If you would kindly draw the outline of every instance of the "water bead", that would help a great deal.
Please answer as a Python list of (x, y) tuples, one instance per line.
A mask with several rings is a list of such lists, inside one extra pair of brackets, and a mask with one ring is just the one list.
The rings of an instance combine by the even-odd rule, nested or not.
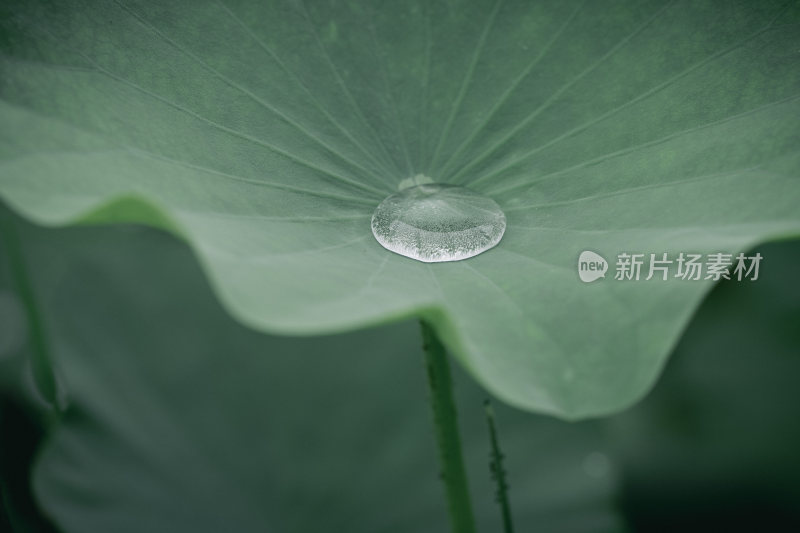
[(378, 242), (388, 250), (422, 262), (458, 261), (477, 255), (497, 245), (505, 232), (506, 224), (505, 215), (495, 201), (463, 187), (445, 184), (423, 183), (405, 187), (383, 200), (376, 209), (371, 220), (372, 232)]

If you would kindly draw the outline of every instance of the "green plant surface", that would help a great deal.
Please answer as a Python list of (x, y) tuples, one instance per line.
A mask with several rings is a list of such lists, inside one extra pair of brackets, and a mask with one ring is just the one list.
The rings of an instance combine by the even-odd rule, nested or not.
[[(239, 465), (214, 477), (244, 486), (241, 501), (256, 503), (273, 522), (315, 530), (327, 524), (356, 524), (366, 505), (365, 531), (446, 530), (444, 503), (434, 507), (441, 492), (431, 451), (432, 438), (413, 322), (347, 335), (297, 339), (257, 335), (233, 322), (220, 308), (187, 249), (154, 232), (124, 227), (43, 231), (20, 224), (33, 285), (44, 309), (46, 330), (52, 335), (58, 382), (69, 403), (66, 417), (49, 429), (34, 476), (42, 509), (58, 519), (59, 531), (85, 530), (100, 521), (112, 529), (132, 519), (194, 530), (207, 516), (200, 506), (196, 519), (172, 510), (194, 503), (192, 484), (215, 465)], [(800, 252), (796, 242), (758, 248), (770, 261), (759, 283), (717, 285), (688, 328), (654, 391), (638, 406), (607, 420), (566, 424), (495, 405), (510, 484), (511, 505), (518, 530), (615, 531), (622, 528), (608, 506), (622, 479), (626, 514), (638, 529), (701, 531), (717, 528), (786, 530), (797, 521), (800, 478), (798, 407), (797, 285), (785, 283), (794, 275)], [(454, 367), (461, 426), (480, 531), (500, 531), (499, 509), (492, 501), (496, 487), (489, 477), (487, 424), (478, 407), (484, 397), (472, 381)], [(24, 367), (25, 310), (8, 281), (7, 263), (0, 263), (0, 398), (18, 386), (36, 385), (30, 378), (18, 379)], [(6, 427), (6, 404), (0, 405), (0, 432), (14, 431), (15, 439), (0, 439), (0, 451), (24, 446), (27, 436), (20, 426)], [(189, 441), (177, 451), (153, 427), (153, 416), (166, 420)], [(598, 465), (586, 468), (598, 451), (610, 459), (610, 477), (598, 479)], [(143, 499), (151, 483), (170, 495), (157, 503)], [(241, 472), (261, 471), (261, 481), (245, 485)], [(231, 514), (228, 498), (219, 498), (212, 512)], [(194, 450), (208, 458), (200, 467), (185, 451)], [(25, 477), (3, 471), (3, 481)], [(113, 332), (92, 326), (116, 323)], [(113, 489), (120, 500), (104, 498)], [(130, 443), (127, 434), (145, 435)]]
[(467, 473), (464, 464), (457, 413), (454, 397), (452, 379), (446, 350), (437, 337), (431, 326), (421, 321), (421, 329), (426, 370), (428, 381), (428, 395), (432, 410), (432, 415), (440, 469), (440, 477), (444, 485), (448, 511), (451, 522), (451, 529), (460, 533), (476, 533), (475, 525), (469, 492)]
[(496, 427), (494, 411), (489, 400), (485, 400), (485, 408), (490, 438), (491, 449), (490, 456), (490, 471), (496, 486), (495, 500), (499, 506), (501, 510), (503, 529), (503, 533), (513, 533), (513, 522), (508, 495), (508, 485), (506, 477), (506, 472), (503, 466), (503, 461), (504, 455), (500, 448)]
[[(266, 336), (239, 325), (220, 307), (189, 249), (166, 234), (145, 228), (121, 227), (45, 230), (19, 223), (31, 279), (41, 302), (59, 385), (68, 405), (62, 417), (49, 425), (32, 469), (34, 493), (43, 513), (64, 533), (94, 531), (135, 532), (273, 531), (446, 532), (447, 516), (435, 456), (418, 323), (410, 321), (354, 333), (308, 338)], [(567, 423), (498, 405), (517, 521), (521, 528), (580, 533), (624, 531), (613, 501), (620, 484), (616, 470), (599, 479), (584, 472), (585, 456), (605, 450), (600, 422)], [(464, 455), (470, 476), (476, 521), (480, 531), (498, 531), (500, 521), (488, 464), (489, 442), (481, 407), (486, 393), (456, 367), (453, 376), (459, 407)], [(0, 365), (0, 374), (11, 378), (9, 367)], [(42, 411), (48, 404), (32, 401)], [(16, 357), (32, 357), (18, 349)], [(0, 361), (11, 364), (12, 354)]]
[[(800, 460), (796, 451), (800, 445), (800, 389), (796, 386), (800, 368), (800, 285), (794, 280), (800, 260), (800, 243), (774, 243), (759, 247), (760, 252), (773, 260), (762, 281), (745, 285), (726, 281), (710, 294), (676, 348), (662, 379), (647, 398), (634, 408), (609, 419), (609, 437), (623, 462), (632, 502), (640, 507), (639, 512), (658, 510), (667, 529), (684, 530), (677, 524), (669, 526), (671, 520), (727, 515), (730, 524), (697, 524), (698, 529), (755, 530), (766, 516), (791, 517), (795, 526), (800, 524)], [(737, 511), (738, 504), (750, 512)], [(682, 507), (682, 514), (671, 512)]]
[[(800, 230), (800, 98), (798, 58), (800, 6), (797, 2), (562, 1), (320, 2), (315, 1), (87, 2), (6, 2), (2, 9), (0, 80), (0, 194), (16, 211), (41, 224), (138, 221), (168, 229), (188, 242), (226, 309), (243, 323), (271, 333), (312, 334), (339, 332), (414, 316), (425, 318), (472, 376), (497, 396), (515, 406), (572, 418), (609, 413), (631, 404), (650, 388), (673, 345), (712, 282), (600, 282), (583, 286), (574, 271), (579, 253), (587, 248), (609, 256), (622, 252), (737, 252), (766, 239), (797, 235)], [(465, 185), (496, 200), (507, 216), (507, 233), (496, 248), (465, 262), (426, 265), (386, 252), (369, 234), (372, 209), (403, 180), (419, 172), (439, 182)]]
[(607, 420), (607, 439), (624, 474), (624, 509), (634, 531), (793, 531), (800, 526), (800, 427), (800, 388), (796, 387), (800, 369), (800, 286), (794, 279), (800, 257), (800, 242), (760, 245), (759, 252), (771, 259), (769, 268), (757, 283), (722, 282), (708, 296), (677, 346), (655, 388), (640, 404)]

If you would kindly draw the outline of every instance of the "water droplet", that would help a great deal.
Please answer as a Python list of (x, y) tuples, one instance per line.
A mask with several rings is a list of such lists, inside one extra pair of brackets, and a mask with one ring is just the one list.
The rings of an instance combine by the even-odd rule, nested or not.
[(495, 201), (463, 187), (443, 184), (421, 183), (424, 177), (416, 176), (413, 180), (418, 184), (409, 186), (386, 198), (376, 209), (372, 217), (371, 227), (376, 240), (385, 248), (401, 255), (424, 262), (458, 261), (477, 255), (497, 245), (504, 233), (506, 226), (505, 215)]

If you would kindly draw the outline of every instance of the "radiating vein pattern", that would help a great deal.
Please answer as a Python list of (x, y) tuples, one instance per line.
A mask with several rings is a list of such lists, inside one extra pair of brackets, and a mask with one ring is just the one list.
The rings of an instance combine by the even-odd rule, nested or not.
[(728, 1), (724, 0), (412, 0), (396, 2), (321, 0), (209, 0), (204, 2), (139, 0), (8, 1), (0, 25), (0, 200), (41, 223), (132, 222), (154, 225), (178, 234), (192, 249), (225, 307), (252, 327), (283, 334), (334, 332), (409, 317), (425, 317), (471, 373), (497, 396), (520, 407), (572, 417), (603, 414), (630, 404), (646, 392), (711, 282), (616, 283), (608, 277), (584, 286), (574, 268), (579, 255), (589, 249), (611, 260), (618, 253), (738, 252), (771, 238), (796, 237), (800, 231), (800, 5), (797, 0)]

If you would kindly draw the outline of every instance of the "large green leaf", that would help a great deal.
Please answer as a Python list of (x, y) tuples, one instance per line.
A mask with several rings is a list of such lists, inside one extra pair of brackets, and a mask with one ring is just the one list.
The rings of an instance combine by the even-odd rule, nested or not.
[[(574, 272), (578, 254), (587, 248), (611, 257), (620, 252), (736, 252), (759, 241), (800, 232), (800, 122), (798, 2), (603, 2), (517, 1), (367, 2), (237, 1), (158, 2), (21, 2), (3, 9), (0, 194), (18, 210), (41, 223), (132, 220), (159, 225), (180, 234), (191, 245), (225, 306), (244, 323), (266, 331), (303, 334), (340, 331), (415, 315), (432, 320), (446, 344), (481, 383), (513, 405), (573, 417), (606, 413), (630, 404), (650, 387), (665, 357), (711, 282), (599, 282), (584, 286)], [(405, 178), (420, 171), (440, 182), (464, 184), (495, 199), (507, 213), (508, 230), (498, 248), (461, 263), (426, 265), (384, 251), (370, 235), (369, 218), (374, 207)]]
[[(26, 239), (25, 253), (52, 348), (51, 354), (68, 407), (39, 450), (32, 474), (37, 501), (62, 532), (261, 532), (265, 531), (436, 532), (447, 530), (447, 516), (435, 459), (431, 414), (426, 402), (422, 351), (413, 321), (344, 335), (292, 339), (258, 334), (234, 322), (216, 302), (188, 249), (156, 231), (134, 228), (91, 228), (43, 230), (20, 225)], [(619, 480), (616, 468), (586, 468), (587, 460), (608, 454), (599, 421), (571, 424), (498, 406), (501, 440), (507, 456), (515, 521), (520, 529), (585, 533), (621, 531), (622, 523), (612, 504)], [(501, 526), (488, 464), (489, 440), (482, 404), (485, 394), (460, 371), (454, 374), (462, 413), (462, 435), (477, 519), (482, 531), (495, 531)]]

